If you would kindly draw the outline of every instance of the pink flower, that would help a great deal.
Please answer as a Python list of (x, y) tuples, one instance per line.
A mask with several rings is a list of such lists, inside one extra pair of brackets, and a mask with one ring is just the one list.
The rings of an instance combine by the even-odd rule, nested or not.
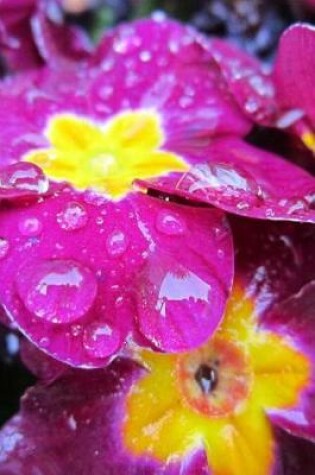
[(172, 22), (156, 19), (123, 26), (108, 34), (89, 61), (63, 63), (63, 67), (47, 68), (3, 81), (0, 92), (2, 104), (0, 120), (4, 125), (0, 131), (1, 181), (0, 197), (5, 203), (1, 212), (2, 253), (0, 272), (5, 278), (0, 286), (1, 299), (10, 318), (27, 337), (47, 353), (74, 366), (102, 366), (108, 359), (124, 350), (126, 341), (151, 346), (158, 350), (175, 352), (198, 346), (211, 335), (222, 319), (233, 276), (233, 255), (230, 231), (223, 213), (212, 208), (202, 209), (142, 195), (133, 188), (133, 180), (162, 176), (179, 177), (200, 159), (200, 152), (213, 136), (245, 135), (250, 127), (250, 122), (239, 109), (231, 95), (224, 90), (225, 82), (217, 65), (211, 62), (207, 42), (194, 31)]

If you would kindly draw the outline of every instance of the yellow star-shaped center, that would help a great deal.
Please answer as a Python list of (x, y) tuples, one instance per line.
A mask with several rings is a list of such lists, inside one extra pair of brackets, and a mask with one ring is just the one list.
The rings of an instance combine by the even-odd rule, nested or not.
[(118, 114), (103, 124), (98, 124), (86, 119), (69, 113), (57, 115), (51, 118), (45, 132), (50, 146), (44, 149), (39, 149), (28, 152), (22, 159), (40, 166), (47, 176), (53, 180), (60, 181), (66, 181), (79, 190), (91, 188), (116, 200), (124, 197), (132, 188), (132, 184), (135, 179), (147, 179), (157, 177), (175, 171), (187, 171), (188, 166), (182, 157), (163, 149), (165, 138), (160, 117), (155, 111), (141, 109)]

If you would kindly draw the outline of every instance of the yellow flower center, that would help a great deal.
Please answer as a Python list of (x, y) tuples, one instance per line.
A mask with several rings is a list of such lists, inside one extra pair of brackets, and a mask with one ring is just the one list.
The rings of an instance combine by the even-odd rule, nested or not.
[(159, 116), (151, 110), (138, 110), (121, 113), (115, 116), (103, 124), (97, 124), (87, 119), (70, 114), (55, 115), (49, 122), (45, 134), (50, 144), (48, 148), (30, 151), (22, 159), (40, 166), (49, 178), (59, 181), (67, 181), (79, 190), (90, 188), (107, 195), (113, 199), (122, 199), (132, 188), (132, 184), (135, 179), (146, 179), (160, 176), (175, 171), (187, 171), (188, 166), (182, 158), (164, 149), (165, 137)]
[(170, 458), (183, 457), (197, 448), (205, 448), (212, 475), (242, 475), (246, 474), (271, 475), (275, 449), (272, 429), (266, 414), (267, 409), (287, 409), (297, 405), (303, 391), (309, 385), (311, 369), (308, 359), (293, 347), (293, 342), (277, 334), (259, 328), (253, 302), (236, 286), (223, 323), (211, 341), (194, 351), (176, 355), (159, 354), (144, 350), (139, 351), (139, 358), (148, 371), (131, 389), (127, 397), (125, 418), (122, 433), (125, 444), (133, 455), (149, 454), (162, 462), (167, 462)]

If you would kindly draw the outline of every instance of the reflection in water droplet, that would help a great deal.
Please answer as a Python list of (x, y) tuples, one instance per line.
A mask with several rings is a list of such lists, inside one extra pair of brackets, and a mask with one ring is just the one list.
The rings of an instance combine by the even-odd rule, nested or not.
[(69, 202), (66, 206), (64, 210), (57, 214), (57, 221), (61, 228), (68, 231), (72, 231), (77, 230), (83, 228), (87, 224), (88, 220), (88, 215), (84, 206), (78, 203), (74, 202)]
[(162, 210), (157, 214), (156, 225), (157, 230), (167, 235), (181, 235), (186, 232), (187, 228), (185, 221), (180, 217), (175, 214), (170, 212), (166, 210)]
[(201, 342), (200, 328), (206, 324), (216, 326), (217, 321), (210, 322), (209, 318), (213, 310), (213, 306), (217, 304), (216, 297), (210, 283), (203, 279), (203, 275), (198, 275), (190, 269), (167, 257), (159, 254), (159, 258), (150, 262), (139, 277), (140, 287), (137, 288), (137, 305), (141, 330), (156, 346), (166, 351), (183, 350)]
[(48, 179), (43, 173), (41, 169), (35, 165), (29, 163), (21, 162), (2, 169), (0, 172), (0, 187), (4, 190), (11, 191), (16, 190), (41, 194), (47, 192), (49, 185)]
[(10, 246), (9, 242), (8, 240), (4, 238), (0, 238), (0, 259), (5, 258), (7, 256)]
[(120, 256), (126, 252), (129, 242), (127, 237), (124, 232), (117, 230), (116, 230), (109, 235), (106, 242), (106, 247), (108, 252), (111, 257), (116, 257)]
[(42, 232), (43, 226), (41, 222), (38, 218), (34, 217), (29, 217), (23, 219), (19, 221), (18, 227), (21, 234), (25, 236), (36, 236), (40, 234)]
[(103, 358), (109, 356), (117, 350), (120, 344), (120, 332), (107, 323), (95, 322), (87, 327), (84, 332), (83, 339), (83, 344), (85, 349), (89, 355), (95, 358)]
[(42, 260), (35, 262), (30, 262), (22, 267), (17, 274), (16, 279), (16, 283), (19, 296), (27, 309), (33, 314), (40, 318), (50, 322), (59, 324), (73, 322), (81, 318), (89, 311), (93, 304), (97, 293), (97, 284), (96, 279), (91, 270), (77, 261), (69, 260)]
[(288, 211), (287, 211), (289, 215), (298, 214), (302, 212), (302, 213), (309, 210), (309, 205), (306, 200), (297, 198), (292, 198), (287, 200), (285, 201), (287, 201), (285, 206), (287, 207)]

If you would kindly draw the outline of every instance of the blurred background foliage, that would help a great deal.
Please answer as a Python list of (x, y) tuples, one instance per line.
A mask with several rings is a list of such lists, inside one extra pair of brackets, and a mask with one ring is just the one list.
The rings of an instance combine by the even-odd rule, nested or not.
[(116, 25), (120, 22), (148, 16), (155, 11), (162, 11), (169, 16), (191, 24), (206, 34), (219, 36), (231, 40), (249, 52), (258, 56), (263, 59), (271, 58), (280, 35), (287, 26), (296, 21), (307, 20), (313, 21), (312, 10), (308, 6), (308, 0), (160, 0), (63, 0), (63, 7), (67, 14), (70, 21), (78, 22), (87, 28), (93, 38), (97, 40), (104, 30)]

